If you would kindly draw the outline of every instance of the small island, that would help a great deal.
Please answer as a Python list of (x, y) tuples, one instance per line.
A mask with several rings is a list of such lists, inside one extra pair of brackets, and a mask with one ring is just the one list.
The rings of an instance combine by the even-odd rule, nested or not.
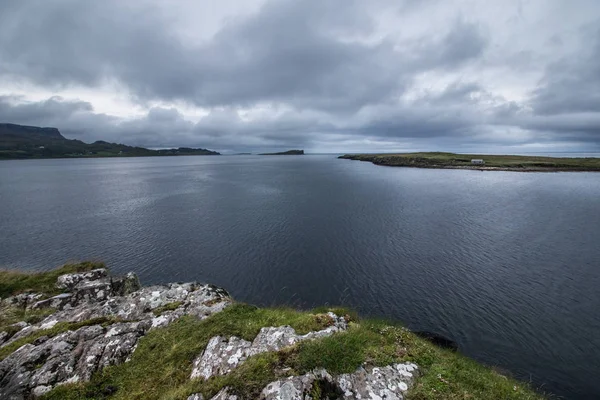
[(498, 155), (462, 154), (440, 152), (421, 152), (417, 153), (379, 154), (345, 154), (337, 158), (371, 162), (376, 165), (405, 167), (451, 169), (465, 169), (487, 171), (547, 172), (570, 171), (600, 171), (600, 158), (591, 157), (587, 158), (552, 157), (538, 156)]
[(304, 150), (287, 150), (289, 151), (270, 153), (262, 153), (258, 155), (304, 155)]

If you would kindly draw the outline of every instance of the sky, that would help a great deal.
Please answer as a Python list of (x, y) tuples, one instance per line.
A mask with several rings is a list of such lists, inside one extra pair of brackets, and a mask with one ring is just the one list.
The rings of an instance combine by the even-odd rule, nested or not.
[(57, 127), (65, 137), (90, 142), (102, 140), (152, 148), (181, 147), (203, 147), (227, 153), (279, 150), (297, 148), (312, 152), (474, 151), (504, 153), (541, 152), (600, 152), (600, 3), (596, 0), (184, 0), (89, 1), (73, 0), (8, 0), (0, 2), (0, 122)]

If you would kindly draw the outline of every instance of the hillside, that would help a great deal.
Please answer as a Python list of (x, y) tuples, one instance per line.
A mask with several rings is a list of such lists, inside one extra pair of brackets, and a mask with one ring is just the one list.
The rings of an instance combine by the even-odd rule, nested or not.
[(103, 157), (132, 157), (155, 156), (200, 155), (216, 155), (220, 153), (200, 148), (187, 148), (152, 150), (141, 147), (137, 147), (100, 141), (88, 144), (79, 140), (66, 138), (55, 128), (45, 128), (4, 123), (0, 125), (0, 159), (62, 158)]
[(286, 308), (261, 308), (237, 302), (224, 290), (213, 285), (191, 282), (141, 287), (135, 273), (115, 277), (100, 263), (85, 262), (38, 274), (28, 274), (15, 271), (0, 271), (0, 379), (0, 398), (17, 399), (123, 399), (220, 400), (387, 399), (391, 400), (462, 399), (493, 399), (540, 400), (544, 397), (527, 386), (469, 359), (450, 348), (443, 348), (395, 323), (364, 319), (347, 309), (326, 307), (307, 312)]

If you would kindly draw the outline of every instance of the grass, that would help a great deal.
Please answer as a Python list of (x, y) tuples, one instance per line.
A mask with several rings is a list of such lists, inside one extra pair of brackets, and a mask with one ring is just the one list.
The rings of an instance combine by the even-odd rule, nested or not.
[(94, 262), (80, 262), (82, 263), (67, 264), (59, 268), (47, 272), (35, 273), (27, 273), (10, 270), (0, 270), (0, 298), (4, 298), (26, 292), (42, 293), (48, 296), (59, 294), (62, 291), (55, 286), (58, 276), (69, 273), (83, 272), (99, 268), (105, 268), (104, 263)]
[[(508, 399), (531, 400), (544, 398), (525, 385), (503, 376), (457, 353), (439, 348), (401, 327), (380, 321), (366, 320), (351, 323), (348, 331), (318, 340), (303, 342), (296, 346), (277, 353), (266, 353), (252, 357), (230, 374), (207, 380), (189, 380), (193, 361), (204, 349), (209, 339), (216, 335), (241, 337), (251, 341), (263, 326), (291, 325), (300, 333), (321, 329), (326, 325), (326, 319), (313, 314), (284, 308), (262, 309), (242, 304), (235, 304), (203, 321), (190, 317), (185, 317), (164, 328), (156, 329), (141, 339), (139, 345), (130, 362), (107, 368), (93, 377), (91, 382), (60, 386), (45, 396), (44, 399), (158, 399), (165, 400), (186, 399), (189, 394), (201, 393), (208, 399), (226, 386), (245, 399), (255, 399), (268, 383), (286, 376), (301, 374), (322, 367), (334, 374), (352, 372), (365, 363), (382, 366), (397, 362), (411, 361), (417, 363), (423, 372), (409, 398), (414, 400), (433, 399)], [(322, 389), (316, 385), (312, 392), (321, 393)]]
[[(529, 171), (600, 171), (600, 158), (564, 158), (536, 156), (496, 155), (466, 154), (460, 154), (440, 152), (423, 152), (419, 153), (377, 154), (349, 154), (338, 157), (343, 158), (364, 161), (369, 161), (379, 165), (412, 167), (435, 168), (481, 168), (479, 167)], [(471, 159), (483, 159), (486, 163), (482, 166), (475, 166), (471, 164)]]

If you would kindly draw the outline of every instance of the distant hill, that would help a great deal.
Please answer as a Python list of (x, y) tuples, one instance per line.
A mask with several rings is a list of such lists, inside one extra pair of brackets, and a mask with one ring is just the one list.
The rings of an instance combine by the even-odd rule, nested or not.
[(131, 157), (154, 156), (203, 155), (219, 155), (220, 153), (200, 148), (185, 148), (152, 150), (141, 147), (136, 147), (100, 141), (88, 144), (79, 140), (66, 138), (55, 128), (44, 128), (5, 123), (0, 123), (0, 159), (62, 158), (101, 157)]
[(259, 155), (304, 155), (304, 151), (302, 150), (289, 150), (284, 152), (268, 153), (263, 153)]

